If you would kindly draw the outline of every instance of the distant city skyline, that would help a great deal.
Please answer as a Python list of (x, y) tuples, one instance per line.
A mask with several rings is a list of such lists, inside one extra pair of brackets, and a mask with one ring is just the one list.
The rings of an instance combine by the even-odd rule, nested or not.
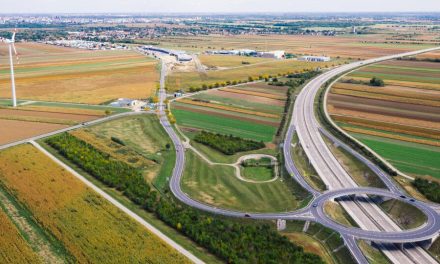
[(0, 13), (4, 14), (11, 13), (195, 13), (199, 12), (214, 13), (223, 13), (282, 12), (286, 13), (293, 12), (440, 12), (440, 5), (439, 0), (423, 0), (413, 1), (391, 0), (370, 0), (366, 1), (342, 0), (309, 0), (305, 1), (283, 0), (213, 0), (167, 0), (155, 1), (129, 0), (77, 0), (73, 1), (61, 0), (20, 0), (16, 1), (10, 1), (2, 5)]

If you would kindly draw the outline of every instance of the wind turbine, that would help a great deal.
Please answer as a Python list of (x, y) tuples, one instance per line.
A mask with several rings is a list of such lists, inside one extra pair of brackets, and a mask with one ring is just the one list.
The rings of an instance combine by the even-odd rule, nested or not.
[(11, 76), (12, 96), (12, 101), (13, 107), (16, 107), (17, 105), (16, 93), (15, 86), (15, 78), (14, 71), (13, 58), (12, 51), (14, 51), (16, 57), (18, 62), (18, 55), (17, 51), (15, 47), (15, 41), (16, 29), (15, 29), (12, 35), (12, 38), (10, 39), (4, 39), (4, 42), (8, 44), (9, 48), (9, 56), (10, 68)]

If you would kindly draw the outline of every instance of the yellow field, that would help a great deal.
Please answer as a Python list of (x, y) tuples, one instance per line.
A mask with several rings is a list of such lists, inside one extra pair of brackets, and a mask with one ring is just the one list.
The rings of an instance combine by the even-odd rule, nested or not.
[(241, 62), (246, 62), (250, 64), (263, 63), (274, 61), (274, 59), (263, 58), (251, 57), (242, 56), (224, 55), (200, 55), (199, 58), (202, 64), (210, 68), (214, 68), (219, 67), (221, 68), (226, 67), (240, 67), (248, 64), (244, 64)]
[[(17, 44), (17, 49), (21, 53), (20, 64), (16, 64), (16, 78), (17, 96), (21, 99), (28, 99), (96, 104), (123, 97), (132, 98), (146, 98), (152, 95), (159, 77), (157, 70), (157, 61), (145, 57), (139, 54), (129, 51), (90, 51), (53, 47), (41, 44), (23, 43), (25, 44)], [(10, 83), (8, 66), (4, 57), (0, 61), (0, 97), (10, 97)], [(1, 45), (0, 54), (5, 54), (5, 47)]]
[(42, 263), (42, 262), (19, 233), (15, 226), (10, 220), (0, 207), (0, 263)]
[(168, 76), (166, 82), (167, 87), (171, 90), (186, 89), (192, 87), (202, 87), (203, 84), (209, 85), (213, 85), (216, 83), (224, 83), (228, 81), (247, 81), (249, 76), (257, 80), (259, 76), (284, 74), (300, 72), (311, 70), (318, 68), (330, 67), (334, 65), (337, 65), (344, 62), (342, 60), (338, 60), (330, 62), (319, 63), (319, 62), (313, 63), (288, 59), (290, 60), (281, 60), (258, 64), (252, 64), (237, 68), (233, 68), (222, 70), (217, 70), (207, 71), (206, 73), (192, 72), (175, 72)]
[(5, 185), (29, 210), (40, 224), (51, 232), (80, 263), (187, 263), (188, 261), (162, 241), (87, 187), (36, 149), (29, 145), (23, 145), (0, 152), (0, 179)]

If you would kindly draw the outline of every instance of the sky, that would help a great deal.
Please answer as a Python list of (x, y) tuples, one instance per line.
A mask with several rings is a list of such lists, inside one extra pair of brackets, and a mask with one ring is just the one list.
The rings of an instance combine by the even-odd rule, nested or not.
[(218, 13), (231, 12), (235, 13), (244, 12), (330, 12), (440, 12), (440, 0), (324, 0), (12, 0), (0, 0), (0, 4), (1, 8), (0, 13), (130, 13), (192, 13), (197, 12)]

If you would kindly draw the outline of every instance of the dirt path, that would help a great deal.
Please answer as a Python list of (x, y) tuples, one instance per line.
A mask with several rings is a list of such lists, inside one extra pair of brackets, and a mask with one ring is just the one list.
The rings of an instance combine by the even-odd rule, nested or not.
[(41, 258), (44, 263), (67, 263), (63, 259), (54, 252), (50, 243), (39, 234), (28, 220), (22, 214), (19, 210), (8, 198), (3, 192), (4, 191), (0, 190), (0, 200), (2, 204), (6, 214), (10, 217), (12, 222), (16, 225), (20, 232), (26, 234), (28, 239), (29, 243), (34, 250)]

